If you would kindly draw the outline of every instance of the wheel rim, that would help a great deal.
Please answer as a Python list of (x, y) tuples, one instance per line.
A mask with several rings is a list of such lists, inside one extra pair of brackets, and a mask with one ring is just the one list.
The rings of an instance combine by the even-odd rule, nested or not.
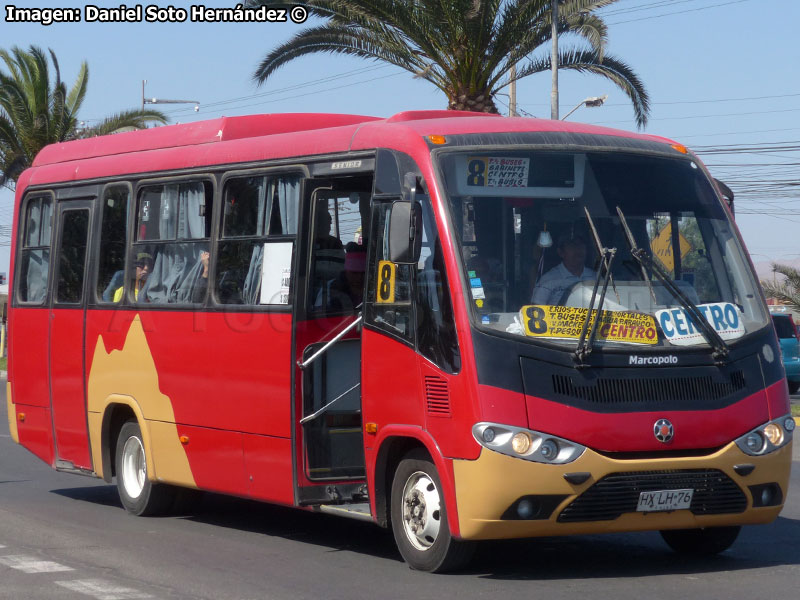
[(416, 549), (424, 551), (430, 548), (435, 542), (439, 534), (441, 522), (440, 497), (438, 490), (430, 476), (424, 472), (418, 471), (411, 475), (404, 486), (403, 495), (403, 529), (409, 541)]
[(145, 452), (142, 444), (138, 437), (132, 435), (125, 443), (123, 448), (122, 463), (122, 473), (120, 474), (125, 491), (130, 498), (135, 499), (141, 495), (147, 478), (147, 470)]

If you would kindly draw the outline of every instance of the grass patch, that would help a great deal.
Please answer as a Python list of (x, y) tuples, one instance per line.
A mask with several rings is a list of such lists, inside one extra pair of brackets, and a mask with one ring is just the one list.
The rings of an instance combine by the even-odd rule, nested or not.
[(7, 369), (7, 357), (0, 357), (0, 371), (6, 371)]
[(793, 417), (797, 417), (800, 418), (800, 404), (792, 404), (791, 409), (791, 413)]

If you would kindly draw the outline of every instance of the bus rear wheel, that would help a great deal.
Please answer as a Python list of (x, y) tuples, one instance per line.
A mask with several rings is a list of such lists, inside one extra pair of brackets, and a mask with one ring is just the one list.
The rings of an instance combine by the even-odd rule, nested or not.
[(435, 467), (423, 452), (413, 452), (401, 461), (394, 475), (391, 492), (391, 520), (394, 537), (401, 555), (412, 569), (431, 572), (443, 572), (455, 570), (466, 565), (472, 556), (475, 544), (454, 539), (449, 530), (445, 505), (441, 492), (442, 486)]
[(123, 425), (117, 439), (115, 461), (118, 492), (123, 506), (129, 513), (139, 516), (145, 516), (163, 513), (169, 508), (173, 500), (173, 490), (170, 486), (154, 484), (148, 479), (147, 468), (147, 460), (140, 427), (137, 421), (131, 419)]
[(693, 529), (665, 530), (660, 531), (662, 537), (669, 546), (678, 553), (695, 556), (709, 556), (721, 553), (729, 548), (736, 540), (740, 531), (741, 526), (729, 526), (727, 527), (714, 527)]

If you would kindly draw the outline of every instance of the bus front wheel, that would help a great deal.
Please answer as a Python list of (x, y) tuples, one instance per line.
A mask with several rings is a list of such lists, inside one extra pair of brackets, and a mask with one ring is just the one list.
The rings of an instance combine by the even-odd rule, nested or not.
[(170, 506), (173, 498), (169, 486), (154, 484), (148, 479), (147, 468), (147, 461), (140, 427), (137, 421), (131, 419), (123, 425), (117, 439), (115, 461), (118, 492), (123, 506), (129, 513), (139, 516), (144, 516), (162, 513)]
[(395, 541), (402, 556), (412, 569), (431, 572), (442, 572), (455, 570), (467, 564), (474, 550), (474, 543), (459, 541), (453, 538), (449, 530), (444, 500), (441, 494), (442, 486), (435, 467), (423, 452), (413, 452), (401, 461), (394, 475), (391, 492), (391, 521)]
[(696, 556), (709, 556), (721, 553), (729, 548), (736, 540), (740, 531), (741, 526), (729, 526), (727, 527), (714, 527), (693, 529), (665, 530), (660, 531), (662, 537), (669, 546), (678, 553)]

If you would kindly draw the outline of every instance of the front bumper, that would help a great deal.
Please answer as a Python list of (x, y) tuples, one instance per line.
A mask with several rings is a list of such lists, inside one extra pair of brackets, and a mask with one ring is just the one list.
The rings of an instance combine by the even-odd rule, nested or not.
[[(788, 488), (792, 451), (792, 443), (768, 455), (756, 457), (745, 455), (733, 442), (708, 456), (627, 460), (610, 458), (588, 449), (580, 458), (566, 465), (541, 464), (503, 455), (484, 448), (476, 461), (453, 460), (460, 535), (464, 539), (497, 539), (631, 531), (688, 528), (769, 523), (777, 517), (783, 505)], [(742, 499), (735, 511), (722, 514), (696, 514), (689, 509), (658, 513), (624, 512), (618, 516), (602, 520), (570, 521), (564, 510), (606, 476), (617, 473), (635, 473), (670, 472), (664, 476), (665, 480), (689, 470), (721, 472), (734, 485), (729, 485)], [(754, 508), (750, 487), (773, 483), (779, 485), (781, 498), (779, 505)], [(545, 515), (523, 520), (513, 513), (513, 507), (523, 497), (542, 499)], [(748, 475), (740, 475), (733, 468), (738, 465), (755, 465)], [(576, 481), (575, 474), (589, 474), (583, 483), (568, 483), (565, 475)]]

